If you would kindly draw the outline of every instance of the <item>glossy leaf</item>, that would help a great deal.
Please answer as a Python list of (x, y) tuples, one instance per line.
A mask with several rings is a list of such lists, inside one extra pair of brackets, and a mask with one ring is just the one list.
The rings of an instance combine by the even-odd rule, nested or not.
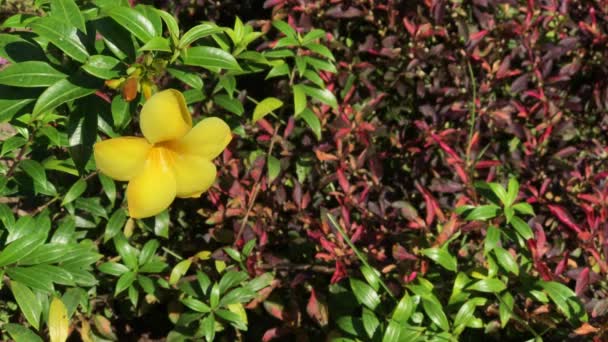
[(268, 97), (258, 103), (254, 109), (253, 116), (252, 120), (254, 123), (268, 114), (278, 109), (283, 106), (283, 102), (276, 98), (272, 97)]
[(146, 16), (134, 9), (127, 7), (117, 6), (110, 9), (107, 14), (114, 20), (141, 41), (147, 43), (149, 40), (158, 35), (153, 24)]
[(31, 325), (37, 330), (39, 329), (40, 321), (40, 316), (42, 311), (42, 307), (39, 301), (37, 296), (26, 286), (20, 283), (15, 281), (10, 281), (10, 288), (21, 311), (28, 322)]
[(18, 87), (47, 87), (68, 76), (57, 70), (45, 62), (39, 61), (28, 61), (9, 65), (0, 71), (0, 84)]
[(222, 69), (231, 70), (239, 70), (241, 69), (235, 58), (229, 53), (217, 48), (205, 46), (198, 46), (187, 49), (183, 56), (184, 64), (189, 65), (203, 67), (212, 70)]
[(32, 30), (41, 36), (47, 39), (70, 57), (79, 62), (84, 63), (89, 56), (88, 51), (78, 36), (76, 28), (53, 17), (41, 17), (30, 24)]

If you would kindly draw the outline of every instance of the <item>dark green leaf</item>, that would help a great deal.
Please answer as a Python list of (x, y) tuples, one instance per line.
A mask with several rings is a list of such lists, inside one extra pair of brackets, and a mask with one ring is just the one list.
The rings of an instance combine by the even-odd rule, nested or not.
[(327, 71), (331, 73), (338, 73), (334, 64), (325, 60), (323, 60), (316, 58), (308, 56), (305, 57), (307, 64), (312, 65), (315, 70), (320, 71)]
[(487, 230), (485, 239), (484, 240), (484, 252), (487, 253), (494, 249), (498, 244), (500, 241), (500, 230), (495, 226), (490, 225)]
[(216, 314), (221, 318), (229, 322), (236, 328), (240, 330), (247, 330), (247, 324), (239, 314), (227, 310), (221, 309), (215, 311)]
[(127, 219), (124, 209), (119, 208), (112, 214), (106, 226), (104, 233), (104, 242), (108, 241), (118, 234), (124, 226)]
[(62, 200), (62, 205), (65, 205), (73, 201), (82, 195), (86, 190), (87, 186), (87, 182), (83, 179), (79, 179), (72, 185), (64, 197), (63, 202)]
[(42, 310), (42, 306), (37, 297), (28, 287), (16, 281), (11, 281), (10, 286), (11, 290), (20, 309), (27, 321), (37, 330), (39, 329), (40, 317)]
[(136, 272), (127, 272), (123, 274), (122, 274), (118, 280), (116, 284), (114, 295), (117, 295), (125, 290), (131, 286), (135, 280), (136, 276)]
[(11, 243), (7, 246), (0, 253), (0, 267), (15, 263), (24, 258), (36, 250), (37, 247), (43, 244), (46, 238), (45, 234), (38, 233), (34, 234), (28, 234), (19, 238)]
[(39, 61), (28, 61), (25, 62), (10, 64), (0, 71), (0, 84), (18, 87), (47, 87), (67, 77), (65, 74), (55, 69), (45, 62)]
[(249, 302), (257, 296), (257, 293), (253, 291), (247, 287), (240, 287), (232, 290), (227, 293), (221, 298), (220, 302), (220, 306), (226, 306), (231, 304), (235, 304)]
[(201, 321), (201, 328), (207, 342), (208, 341), (214, 341), (215, 335), (216, 324), (214, 314), (212, 313), (208, 315)]
[(146, 242), (146, 243), (142, 249), (140, 254), (139, 257), (139, 265), (143, 265), (149, 262), (154, 256), (160, 244), (157, 240), (153, 239)]
[(225, 94), (219, 94), (213, 97), (215, 103), (221, 107), (237, 115), (241, 116), (244, 112), (244, 108), (241, 102), (236, 98), (232, 98)]
[(60, 80), (52, 85), (43, 92), (37, 100), (32, 113), (33, 116), (37, 116), (42, 113), (48, 112), (65, 103), (86, 96), (93, 94), (96, 90), (100, 88), (101, 83), (93, 80), (84, 78), (70, 77), (70, 78)]
[(115, 248), (121, 257), (124, 263), (132, 270), (138, 268), (138, 250), (132, 247), (129, 243), (124, 234), (120, 233), (120, 234), (115, 235), (113, 239)]
[(70, 57), (79, 62), (84, 63), (89, 56), (86, 48), (83, 44), (78, 36), (76, 28), (66, 23), (51, 17), (41, 17), (30, 24), (32, 30), (39, 35), (47, 39)]
[(112, 8), (108, 11), (108, 15), (142, 42), (146, 43), (155, 36), (160, 35), (156, 31), (153, 23), (146, 16), (134, 9), (127, 7), (117, 6)]
[(164, 210), (164, 211), (157, 215), (156, 214), (154, 229), (155, 235), (160, 237), (167, 238), (169, 237), (169, 223), (170, 219), (168, 210)]
[(481, 306), (486, 304), (487, 300), (484, 298), (477, 297), (469, 300), (462, 305), (456, 315), (454, 319), (454, 326), (456, 327), (460, 325), (467, 325), (469, 321), (475, 318), (474, 314), (476, 306)]
[(304, 85), (301, 85), (303, 91), (307, 95), (323, 103), (328, 105), (333, 108), (337, 108), (337, 101), (334, 95), (330, 90), (326, 89), (321, 89)]
[(10, 279), (16, 281), (29, 287), (33, 289), (39, 290), (48, 293), (54, 292), (53, 280), (54, 278), (52, 274), (43, 274), (34, 266), (31, 267), (14, 267), (7, 269), (7, 273)]
[(67, 23), (77, 28), (84, 33), (86, 33), (86, 29), (84, 17), (80, 11), (78, 6), (74, 0), (50, 0), (51, 4), (51, 16), (57, 19), (62, 22)]
[(399, 323), (403, 324), (408, 321), (415, 309), (415, 305), (412, 299), (406, 291), (405, 291), (403, 296), (395, 308), (392, 315), (392, 320)]
[(40, 245), (36, 248), (28, 255), (20, 259), (19, 262), (20, 265), (31, 265), (43, 263), (55, 263), (61, 261), (66, 252), (65, 245), (57, 243), (46, 244)]
[(267, 172), (268, 182), (270, 183), (274, 181), (281, 171), (280, 162), (278, 159), (273, 156), (269, 155), (267, 159), (268, 167), (268, 174)]
[(501, 298), (501, 301), (499, 307), (499, 315), (501, 323), (501, 327), (504, 328), (512, 316), (514, 301), (513, 296), (509, 292), (505, 292)]
[(227, 271), (220, 280), (219, 285), (220, 294), (224, 294), (229, 289), (238, 285), (249, 278), (247, 273), (243, 272), (233, 271)]
[(321, 123), (317, 116), (310, 110), (311, 109), (306, 108), (301, 112), (302, 113), (298, 116), (303, 119), (311, 129), (319, 141), (321, 138)]

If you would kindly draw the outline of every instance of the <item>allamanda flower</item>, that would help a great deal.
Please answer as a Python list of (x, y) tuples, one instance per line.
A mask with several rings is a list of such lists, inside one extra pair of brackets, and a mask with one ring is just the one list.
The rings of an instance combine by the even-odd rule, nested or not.
[(155, 94), (148, 99), (141, 110), (140, 119), (140, 128), (145, 138), (135, 137), (120, 137), (102, 141), (94, 144), (94, 156), (98, 169), (107, 176), (120, 181), (129, 181), (127, 188), (127, 196), (129, 215), (134, 218), (141, 218), (153, 216), (168, 208), (175, 198), (198, 197), (214, 183), (216, 176), (216, 167), (211, 161), (224, 150), (232, 138), (229, 126), (222, 120), (216, 117), (210, 117), (202, 120), (193, 128), (191, 115), (187, 108), (183, 95), (178, 90), (170, 89)]

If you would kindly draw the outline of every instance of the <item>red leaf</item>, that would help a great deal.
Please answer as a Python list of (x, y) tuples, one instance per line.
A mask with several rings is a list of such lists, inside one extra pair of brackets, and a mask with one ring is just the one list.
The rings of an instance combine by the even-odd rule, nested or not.
[(558, 218), (558, 220), (567, 226), (575, 231), (580, 234), (583, 232), (580, 226), (574, 222), (569, 213), (565, 209), (560, 206), (556, 205), (548, 205), (548, 207), (552, 214)]
[(316, 293), (313, 288), (306, 308), (308, 315), (318, 323), (322, 327), (328, 325), (328, 311), (327, 304), (317, 298)]
[(589, 268), (585, 267), (580, 273), (578, 277), (577, 278), (575, 288), (575, 293), (580, 297), (586, 288), (589, 282)]

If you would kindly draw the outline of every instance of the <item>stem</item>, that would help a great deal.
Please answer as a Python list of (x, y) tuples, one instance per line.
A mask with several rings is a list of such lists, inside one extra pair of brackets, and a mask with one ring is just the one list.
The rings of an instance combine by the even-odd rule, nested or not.
[[(331, 214), (327, 213), (327, 217), (331, 224), (340, 234), (350, 247), (361, 262), (367, 267), (371, 269), (375, 269), (368, 263), (365, 255), (359, 251), (351, 240), (342, 229), (339, 225), (335, 219)], [(378, 276), (379, 281), (381, 285), (391, 298), (396, 301), (395, 297), (384, 282), (380, 276)]]
[[(259, 181), (258, 180), (254, 186), (254, 189), (252, 193), (245, 216), (242, 221), (234, 242), (235, 246), (239, 240), (242, 234), (247, 223), (254, 204), (255, 204), (256, 199), (260, 189), (261, 185), (262, 175)], [(280, 124), (277, 124), (274, 131), (268, 151), (266, 155), (267, 159), (272, 153), (276, 139), (276, 135), (277, 135)], [(265, 168), (269, 167), (267, 161)]]

